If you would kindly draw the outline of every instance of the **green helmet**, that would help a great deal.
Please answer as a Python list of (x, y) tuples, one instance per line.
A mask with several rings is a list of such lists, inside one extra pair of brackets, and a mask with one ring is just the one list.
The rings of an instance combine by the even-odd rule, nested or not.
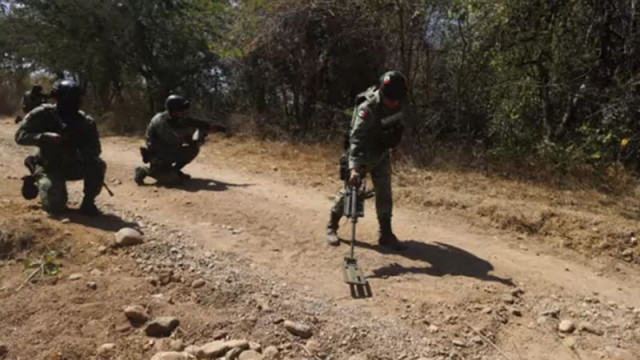
[(58, 101), (75, 101), (79, 102), (82, 96), (82, 89), (75, 81), (71, 80), (58, 80), (53, 84), (51, 91), (51, 96)]
[(395, 71), (390, 71), (382, 75), (380, 79), (380, 91), (385, 98), (396, 101), (404, 99), (407, 95), (408, 89), (407, 91), (406, 78), (401, 72), (393, 70)]
[(187, 110), (190, 106), (190, 102), (182, 96), (173, 94), (169, 95), (165, 101), (165, 109), (170, 112), (175, 111), (183, 111)]

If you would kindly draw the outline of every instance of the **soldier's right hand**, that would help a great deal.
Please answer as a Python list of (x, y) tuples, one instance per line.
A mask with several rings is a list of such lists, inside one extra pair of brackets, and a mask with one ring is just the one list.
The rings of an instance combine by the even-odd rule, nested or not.
[(359, 173), (354, 169), (351, 169), (350, 171), (350, 175), (349, 182), (351, 186), (358, 186), (360, 182), (361, 177)]
[(62, 143), (62, 136), (56, 133), (51, 132), (47, 132), (42, 134), (41, 139), (44, 143), (45, 142), (53, 144), (58, 144)]

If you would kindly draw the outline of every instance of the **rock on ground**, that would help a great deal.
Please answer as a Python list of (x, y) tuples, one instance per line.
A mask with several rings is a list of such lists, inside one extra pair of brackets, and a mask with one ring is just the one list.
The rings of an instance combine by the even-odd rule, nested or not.
[(581, 322), (578, 328), (581, 332), (585, 332), (600, 336), (603, 335), (603, 331), (597, 328), (592, 324), (588, 322)]
[(280, 355), (278, 349), (274, 346), (268, 346), (263, 352), (263, 358), (266, 360), (276, 360), (280, 358)]
[(203, 287), (206, 283), (203, 279), (197, 279), (193, 281), (192, 286), (195, 289)]
[(97, 351), (98, 355), (111, 355), (115, 352), (116, 348), (116, 344), (111, 343), (107, 343), (100, 346)]
[(152, 337), (165, 337), (170, 336), (173, 331), (179, 326), (179, 320), (174, 317), (158, 317), (150, 322), (146, 327), (145, 330), (146, 335)]
[(292, 334), (302, 338), (307, 338), (311, 337), (313, 333), (311, 327), (307, 325), (300, 323), (296, 323), (288, 320), (284, 322), (284, 327)]
[(74, 273), (76, 274), (72, 274), (69, 276), (69, 280), (74, 281), (76, 281), (82, 279), (83, 275), (78, 273)]
[(196, 359), (194, 356), (189, 354), (185, 352), (161, 352), (156, 354), (150, 359), (153, 360), (192, 360)]
[(227, 341), (226, 344), (227, 345), (229, 349), (238, 348), (242, 350), (246, 350), (249, 349), (249, 342), (246, 340), (229, 340), (231, 341)]
[(221, 356), (224, 356), (229, 349), (228, 344), (224, 341), (214, 341), (204, 345), (197, 349), (196, 354), (197, 359), (214, 359)]
[(130, 321), (134, 323), (141, 324), (145, 323), (150, 318), (145, 308), (139, 305), (132, 305), (125, 308), (124, 311), (125, 315)]
[(0, 359), (2, 359), (8, 352), (8, 348), (5, 344), (1, 344), (0, 342)]
[(115, 246), (118, 247), (131, 246), (138, 245), (143, 243), (143, 235), (138, 231), (132, 228), (121, 228), (115, 235)]
[(243, 351), (242, 349), (238, 348), (233, 348), (228, 351), (227, 352), (225, 356), (225, 360), (234, 360), (238, 359), (238, 358)]
[(564, 320), (562, 321), (561, 321), (558, 327), (558, 330), (563, 333), (570, 333), (574, 331), (575, 329), (575, 325), (573, 321), (569, 320)]
[(239, 357), (239, 360), (262, 360), (263, 358), (263, 356), (259, 353), (255, 351), (251, 350), (247, 350), (243, 352), (242, 352)]

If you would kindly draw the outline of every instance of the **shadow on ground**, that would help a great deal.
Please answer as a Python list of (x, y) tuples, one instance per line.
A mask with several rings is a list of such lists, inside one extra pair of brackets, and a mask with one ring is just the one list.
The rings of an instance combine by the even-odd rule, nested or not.
[(96, 217), (90, 217), (75, 209), (69, 209), (63, 216), (70, 220), (70, 222), (93, 228), (111, 232), (116, 232), (124, 227), (139, 228), (136, 223), (126, 221), (118, 216), (113, 214), (106, 213)]
[(226, 191), (233, 187), (240, 187), (242, 188), (251, 186), (254, 184), (236, 184), (212, 179), (196, 178), (190, 178), (192, 179), (185, 180), (179, 183), (167, 183), (165, 184), (161, 183), (145, 184), (141, 186), (157, 186), (190, 192), (209, 191), (217, 192)]
[[(398, 276), (406, 274), (419, 274), (442, 277), (446, 275), (470, 277), (485, 281), (497, 282), (509, 286), (515, 286), (511, 279), (506, 279), (490, 274), (494, 269), (493, 265), (486, 260), (482, 259), (467, 251), (451, 245), (437, 242), (429, 243), (412, 240), (403, 242), (408, 246), (404, 252), (393, 252), (379, 246), (357, 241), (356, 246), (376, 251), (385, 254), (396, 254), (411, 260), (427, 263), (429, 266), (406, 267), (400, 264), (396, 263), (373, 270), (373, 274), (367, 278), (384, 278)], [(348, 245), (350, 241), (341, 240)]]

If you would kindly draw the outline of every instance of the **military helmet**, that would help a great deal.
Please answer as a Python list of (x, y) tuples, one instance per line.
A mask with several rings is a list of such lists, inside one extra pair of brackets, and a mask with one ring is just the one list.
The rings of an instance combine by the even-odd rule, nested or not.
[(170, 112), (175, 111), (184, 111), (188, 109), (190, 105), (190, 101), (186, 99), (182, 96), (173, 94), (169, 95), (165, 101), (165, 109)]
[(82, 90), (78, 83), (72, 80), (63, 79), (65, 80), (59, 80), (54, 83), (51, 90), (51, 96), (58, 101), (65, 100), (69, 100), (78, 101), (82, 96)]
[(406, 97), (407, 93), (407, 89), (406, 80), (405, 76), (399, 71), (389, 71), (382, 75), (380, 79), (380, 90), (383, 96), (388, 99), (396, 101), (401, 100)]

